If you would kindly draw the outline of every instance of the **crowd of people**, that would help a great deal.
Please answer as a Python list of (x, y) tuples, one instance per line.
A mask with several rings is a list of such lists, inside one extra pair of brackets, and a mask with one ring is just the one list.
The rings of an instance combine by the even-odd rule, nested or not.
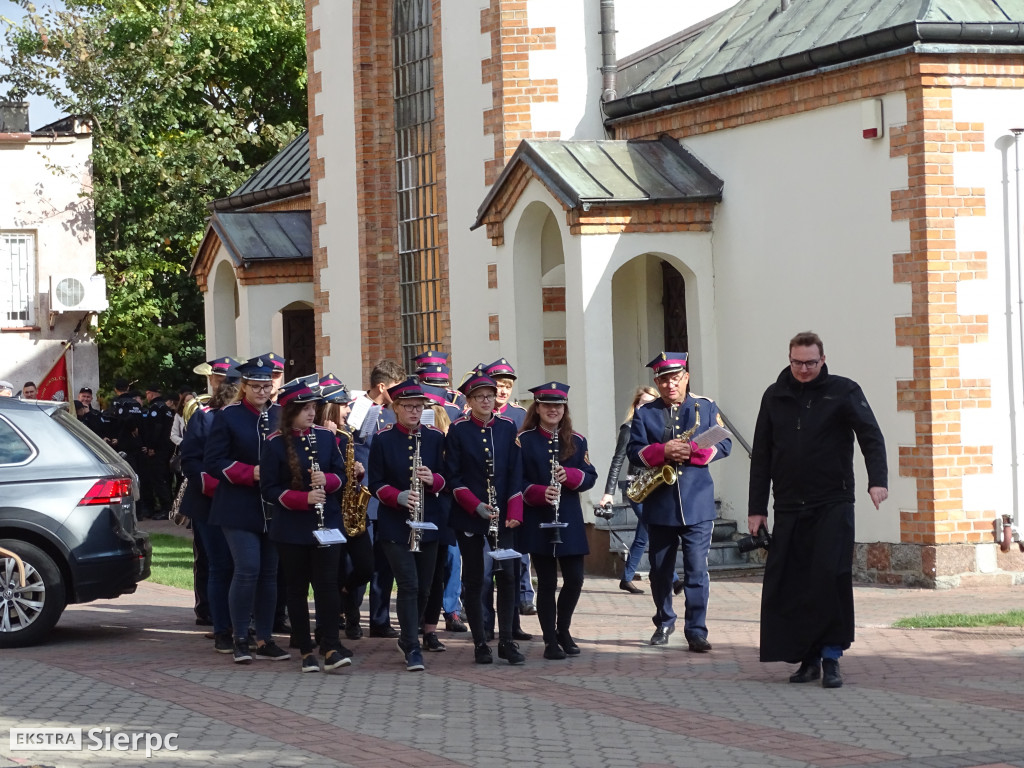
[[(414, 376), (392, 359), (376, 363), (366, 393), (352, 392), (332, 374), (308, 376), (284, 383), (284, 361), (272, 352), (241, 362), (226, 356), (205, 364), (210, 394), (164, 397), (156, 386), (137, 393), (120, 379), (108, 409), (97, 411), (90, 388), (82, 387), (75, 405), (80, 419), (129, 460), (141, 480), (140, 516), (183, 515), (195, 533), (197, 625), (211, 625), (214, 649), (240, 663), (291, 658), (272, 638), (284, 632), (299, 655), (301, 672), (332, 671), (349, 665), (354, 653), (341, 642), (364, 638), (360, 612), (368, 591), (368, 635), (394, 639), (410, 671), (424, 670), (424, 653), (447, 650), (437, 633), (442, 614), (447, 632), (470, 632), (474, 663), (490, 664), (496, 628), (498, 659), (523, 665), (521, 614), (538, 614), (545, 660), (561, 660), (582, 652), (570, 630), (583, 585), (587, 542), (581, 496), (598, 482), (584, 436), (573, 430), (568, 384), (552, 381), (529, 388), (534, 400), (525, 410), (511, 399), (517, 373), (506, 358), (478, 366), (453, 390), (447, 354), (432, 349), (417, 356)], [(764, 394), (756, 422), (750, 472), (748, 527), (754, 544), (768, 548), (762, 603), (760, 659), (800, 664), (789, 681), (841, 688), (839, 659), (853, 641), (854, 437), (866, 459), (870, 499), (877, 509), (887, 497), (887, 466), (883, 436), (858, 384), (828, 372), (822, 339), (807, 331), (789, 341), (789, 364)], [(641, 595), (632, 579), (647, 548), (655, 630), (648, 643), (666, 646), (677, 625), (673, 597), (684, 596), (683, 633), (689, 652), (711, 652), (707, 617), (710, 583), (707, 561), (716, 514), (710, 463), (730, 455), (730, 434), (714, 401), (689, 390), (690, 364), (684, 352), (662, 352), (649, 363), (655, 385), (638, 387), (622, 423), (600, 505), (609, 505), (625, 489), (638, 523), (619, 588)], [(181, 482), (172, 500), (171, 457), (180, 461)], [(769, 494), (774, 497), (774, 529), (767, 531)], [(314, 594), (315, 628), (307, 606), (310, 587)], [(396, 588), (396, 627), (390, 613), (392, 586)]]

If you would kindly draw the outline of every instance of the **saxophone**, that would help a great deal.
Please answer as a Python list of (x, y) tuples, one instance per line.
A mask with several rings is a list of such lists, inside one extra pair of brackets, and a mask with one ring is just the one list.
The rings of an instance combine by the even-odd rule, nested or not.
[(343, 519), (343, 526), (345, 534), (349, 538), (360, 535), (366, 531), (367, 523), (367, 509), (371, 494), (367, 488), (359, 483), (356, 477), (354, 450), (354, 434), (348, 430), (343, 430), (347, 436), (347, 443), (345, 459), (345, 466), (346, 482), (342, 492), (341, 503)]
[[(418, 498), (417, 503), (409, 505), (409, 522), (414, 523), (423, 523), (423, 483), (419, 476), (419, 470), (422, 466), (420, 449), (421, 439), (419, 430), (414, 434), (415, 446), (412, 461), (410, 487), (410, 494), (415, 493)], [(409, 542), (409, 552), (420, 552), (420, 543), (422, 535), (422, 529), (413, 526), (410, 531)]]
[[(636, 503), (641, 503), (656, 489), (663, 485), (674, 485), (677, 480), (677, 470), (671, 464), (642, 469), (629, 484), (626, 492), (629, 499)], [(695, 403), (695, 421), (692, 427), (683, 432), (678, 438), (688, 442), (696, 432), (700, 425), (700, 417), (699, 404)], [(669, 417), (674, 431), (675, 419), (678, 405), (672, 405)]]

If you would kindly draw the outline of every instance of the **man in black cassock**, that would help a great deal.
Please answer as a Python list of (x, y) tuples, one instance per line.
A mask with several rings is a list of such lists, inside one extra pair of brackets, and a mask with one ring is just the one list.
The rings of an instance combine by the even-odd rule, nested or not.
[(822, 678), (823, 688), (839, 688), (842, 684), (838, 660), (854, 639), (854, 609), (852, 585), (852, 561), (854, 541), (854, 496), (853, 439), (855, 435), (867, 464), (869, 495), (876, 508), (887, 498), (887, 467), (883, 435), (858, 383), (828, 373), (821, 339), (814, 332), (796, 334), (789, 344), (790, 364), (764, 393), (755, 427), (749, 484), (748, 527), (753, 535), (766, 523), (769, 489), (774, 497), (775, 522), (765, 570), (762, 595), (760, 660), (801, 663), (789, 682), (802, 683)]

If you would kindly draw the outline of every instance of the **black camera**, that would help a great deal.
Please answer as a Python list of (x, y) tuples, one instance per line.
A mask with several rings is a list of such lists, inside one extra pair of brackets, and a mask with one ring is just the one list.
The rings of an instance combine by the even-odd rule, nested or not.
[(748, 553), (760, 548), (761, 549), (768, 550), (771, 544), (772, 537), (764, 523), (762, 523), (758, 530), (757, 534), (745, 536), (737, 540), (737, 548), (740, 553)]
[(616, 515), (613, 507), (610, 503), (605, 506), (594, 506), (594, 513), (596, 517), (606, 520), (610, 520)]

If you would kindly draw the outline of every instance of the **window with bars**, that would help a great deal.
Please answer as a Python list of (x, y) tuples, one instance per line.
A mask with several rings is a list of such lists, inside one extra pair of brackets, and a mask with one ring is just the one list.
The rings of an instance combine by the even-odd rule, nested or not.
[(7, 327), (30, 326), (34, 325), (34, 307), (35, 275), (34, 252), (35, 239), (33, 234), (14, 232), (0, 232), (0, 326)]
[(400, 305), (403, 361), (408, 370), (417, 353), (440, 345), (442, 335), (441, 312), (441, 283), (438, 238), (438, 213), (434, 137), (433, 39), (431, 0), (395, 0), (393, 17), (394, 111), (396, 138), (396, 174)]

